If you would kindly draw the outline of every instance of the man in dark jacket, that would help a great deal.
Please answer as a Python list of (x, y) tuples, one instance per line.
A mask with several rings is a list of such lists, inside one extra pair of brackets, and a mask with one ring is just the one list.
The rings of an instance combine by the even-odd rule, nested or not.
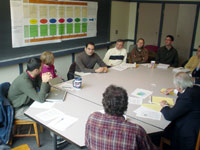
[[(174, 80), (174, 85), (175, 85), (178, 97), (175, 104), (172, 108), (169, 107), (166, 101), (162, 101), (161, 104), (162, 108), (161, 111), (164, 116), (166, 120), (172, 121), (168, 127), (165, 130), (166, 135), (168, 136), (171, 141), (171, 149), (174, 150), (194, 150), (195, 148), (197, 138), (200, 127), (200, 87), (193, 84), (192, 76), (191, 78), (188, 74), (181, 72), (180, 72), (175, 75)], [(168, 89), (166, 94), (167, 94), (173, 91), (175, 89)]]
[(179, 60), (178, 57), (178, 53), (176, 49), (172, 46), (173, 40), (174, 42), (174, 37), (171, 35), (167, 35), (165, 41), (165, 46), (159, 48), (157, 53), (156, 60), (157, 63), (169, 64), (172, 67), (177, 67), (178, 65)]

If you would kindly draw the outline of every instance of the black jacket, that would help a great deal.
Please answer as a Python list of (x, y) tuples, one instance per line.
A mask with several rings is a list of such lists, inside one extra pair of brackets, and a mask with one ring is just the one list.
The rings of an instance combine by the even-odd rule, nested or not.
[(197, 138), (200, 127), (200, 87), (198, 86), (193, 86), (192, 88), (188, 88), (183, 92), (185, 93), (179, 93), (177, 98), (176, 103), (172, 108), (166, 106), (166, 107), (162, 108), (161, 112), (167, 120), (172, 121), (168, 127), (164, 130), (169, 134), (171, 142), (172, 149), (175, 150), (194, 150), (195, 148)]

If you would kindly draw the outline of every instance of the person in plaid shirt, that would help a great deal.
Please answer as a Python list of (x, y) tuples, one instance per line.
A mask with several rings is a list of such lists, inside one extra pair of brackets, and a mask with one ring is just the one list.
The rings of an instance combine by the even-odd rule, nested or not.
[(89, 150), (153, 150), (158, 148), (153, 145), (150, 139), (143, 128), (136, 124), (130, 122), (125, 118), (124, 113), (127, 109), (128, 103), (128, 99), (127, 92), (123, 88), (114, 86), (115, 85), (110, 85), (103, 94), (103, 99), (102, 101), (105, 113), (99, 112), (95, 112), (90, 115), (86, 125), (85, 140), (85, 144)]

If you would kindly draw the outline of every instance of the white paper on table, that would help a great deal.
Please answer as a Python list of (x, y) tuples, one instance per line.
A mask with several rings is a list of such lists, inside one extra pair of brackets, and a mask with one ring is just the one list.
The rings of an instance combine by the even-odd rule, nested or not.
[(182, 72), (186, 72), (186, 73), (191, 71), (188, 69), (186, 69), (182, 67), (177, 67), (179, 68), (174, 68), (172, 71), (175, 73)]
[(170, 65), (166, 64), (159, 63), (157, 66), (157, 68), (162, 69), (168, 69), (170, 67), (168, 66)]
[(135, 68), (136, 67), (136, 63), (132, 64), (126, 63), (122, 63), (124, 64), (117, 65), (112, 67), (112, 69), (119, 71), (122, 71), (129, 68)]
[(36, 115), (36, 117), (37, 117), (42, 120), (44, 121), (48, 121), (53, 119), (59, 116), (61, 116), (65, 114), (60, 111), (54, 108), (51, 109), (43, 112), (42, 112)]
[(133, 112), (135, 112), (137, 117), (147, 118), (150, 119), (157, 120), (161, 120), (161, 112), (154, 111), (150, 109), (146, 108), (142, 106), (140, 107)]
[(61, 116), (60, 117), (55, 119), (48, 124), (48, 126), (53, 127), (53, 128), (58, 130), (63, 131), (74, 123), (79, 119), (68, 115), (63, 115)]
[(33, 104), (29, 107), (34, 108), (47, 109), (53, 108), (51, 107), (56, 103), (50, 102), (46, 102), (42, 103), (35, 101), (36, 102), (32, 103)]
[(71, 91), (75, 90), (75, 89), (72, 84), (73, 83), (66, 82), (62, 82), (64, 83), (61, 83), (57, 85), (56, 86), (56, 87), (67, 90), (67, 91)]
[(143, 99), (138, 97), (129, 96), (128, 102), (131, 104), (141, 105), (143, 101)]
[(93, 73), (90, 73), (78, 72), (76, 70), (75, 75), (82, 76), (80, 77), (86, 76), (91, 74)]
[(122, 71), (128, 68), (129, 67), (125, 67), (121, 65), (118, 65), (111, 68), (118, 71)]
[(140, 89), (138, 88), (136, 89), (130, 94), (136, 97), (138, 97), (144, 99), (152, 94), (152, 91), (146, 90), (144, 89)]
[(142, 63), (144, 64), (139, 64), (146, 67), (148, 67), (152, 64), (148, 63)]

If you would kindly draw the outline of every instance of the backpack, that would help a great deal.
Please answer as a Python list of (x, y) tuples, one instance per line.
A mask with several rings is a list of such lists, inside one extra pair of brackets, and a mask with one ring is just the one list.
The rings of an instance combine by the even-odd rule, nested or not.
[(0, 85), (0, 144), (7, 144), (9, 142), (10, 136), (12, 129), (13, 122), (14, 118), (14, 113), (13, 108), (10, 103), (8, 99), (7, 98), (8, 92), (10, 85), (10, 83), (6, 82), (1, 84)]

